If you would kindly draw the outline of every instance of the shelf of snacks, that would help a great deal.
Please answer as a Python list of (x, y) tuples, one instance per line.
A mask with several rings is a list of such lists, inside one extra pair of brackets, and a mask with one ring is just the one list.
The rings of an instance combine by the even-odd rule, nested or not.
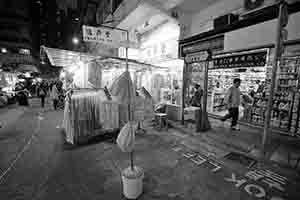
[[(271, 120), (270, 124), (272, 128), (278, 129), (284, 132), (289, 135), (300, 134), (300, 130), (299, 115), (300, 114), (299, 107), (300, 92), (299, 88), (300, 66), (300, 58), (283, 58), (278, 69), (274, 96), (273, 101), (273, 108), (271, 112)], [(268, 66), (266, 74), (267, 75), (266, 80), (267, 86), (264, 91), (260, 94), (256, 94), (254, 97), (253, 105), (246, 109), (244, 115), (244, 120), (251, 123), (263, 126), (264, 124), (268, 101), (271, 82), (272, 68)]]
[[(223, 69), (214, 69), (209, 71), (209, 80), (208, 107), (208, 111), (213, 114), (222, 115), (226, 112), (226, 108), (224, 100), (225, 100), (226, 93), (231, 86), (235, 78), (241, 78), (242, 82), (240, 89), (243, 94), (249, 94), (254, 91), (257, 86), (257, 81), (261, 82), (265, 81), (266, 75), (266, 67), (252, 67), (250, 68), (245, 68)], [(219, 84), (219, 87), (216, 87), (217, 83)]]
[(208, 111), (211, 112), (215, 113), (216, 112), (220, 112), (226, 110), (225, 103), (225, 101), (224, 103), (226, 93), (225, 92), (221, 93), (217, 92), (210, 92), (208, 95)]

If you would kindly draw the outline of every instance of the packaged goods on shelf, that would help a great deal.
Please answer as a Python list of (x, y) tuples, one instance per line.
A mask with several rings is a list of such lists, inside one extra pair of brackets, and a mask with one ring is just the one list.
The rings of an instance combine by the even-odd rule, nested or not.
[[(262, 82), (265, 81), (266, 75), (266, 67), (252, 67), (250, 68), (246, 68), (224, 69), (215, 69), (209, 71), (209, 82), (208, 105), (208, 111), (214, 114), (221, 115), (227, 110), (224, 102), (226, 93), (231, 86), (235, 78), (239, 78), (243, 81), (240, 87), (241, 92), (245, 94), (249, 94), (252, 90), (254, 91), (258, 81)], [(219, 83), (220, 87), (216, 88), (217, 83)]]
[[(297, 133), (300, 134), (299, 127), (299, 97), (300, 99), (299, 90), (300, 64), (300, 58), (294, 57), (289, 58), (283, 58), (280, 63), (277, 75), (275, 87), (275, 92), (273, 100), (273, 108), (271, 112), (271, 128), (277, 128), (288, 134), (293, 135)], [(266, 71), (266, 80), (267, 86), (264, 95), (255, 96), (253, 105), (249, 108), (247, 118), (243, 119), (251, 123), (256, 123), (263, 126), (265, 119), (265, 114), (267, 110), (267, 106), (270, 90), (272, 72), (272, 68), (268, 67)]]

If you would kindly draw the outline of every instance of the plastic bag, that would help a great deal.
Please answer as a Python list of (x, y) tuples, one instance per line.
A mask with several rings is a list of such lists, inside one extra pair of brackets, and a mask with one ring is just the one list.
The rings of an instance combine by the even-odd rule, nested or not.
[(242, 119), (244, 116), (244, 107), (243, 106), (239, 106), (239, 119)]
[(134, 148), (135, 136), (135, 132), (137, 128), (137, 126), (132, 123), (134, 122), (129, 122), (125, 124), (125, 125), (121, 130), (119, 134), (117, 139), (117, 143), (120, 148), (123, 152), (132, 152)]

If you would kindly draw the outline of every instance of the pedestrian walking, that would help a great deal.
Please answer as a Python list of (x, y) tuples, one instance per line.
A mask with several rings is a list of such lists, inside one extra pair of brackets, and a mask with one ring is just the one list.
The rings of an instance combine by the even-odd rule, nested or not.
[(38, 95), (41, 100), (41, 107), (44, 108), (45, 103), (45, 99), (47, 95), (47, 87), (46, 87), (44, 82), (42, 82), (39, 87), (38, 90)]
[(55, 110), (57, 110), (57, 106), (59, 99), (59, 91), (58, 91), (56, 83), (54, 83), (52, 87), (51, 94), (51, 98), (53, 102), (53, 106)]
[(228, 114), (227, 114), (220, 120), (225, 121), (228, 119), (232, 118), (231, 129), (234, 130), (239, 130), (239, 128), (237, 122), (237, 121), (239, 117), (239, 111), (240, 99), (241, 93), (239, 88), (241, 83), (241, 79), (238, 78), (233, 80), (233, 86), (229, 88), (225, 98), (225, 103), (227, 106), (228, 110)]

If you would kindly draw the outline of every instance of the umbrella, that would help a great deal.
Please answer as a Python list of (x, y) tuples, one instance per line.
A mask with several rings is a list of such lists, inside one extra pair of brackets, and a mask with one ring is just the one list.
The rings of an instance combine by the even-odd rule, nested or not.
[(26, 79), (27, 78), (24, 74), (20, 74), (16, 77), (19, 79)]
[(132, 117), (130, 116), (133, 116), (133, 110), (135, 102), (135, 92), (132, 80), (131, 81), (130, 73), (127, 71), (123, 72), (118, 78), (114, 80), (110, 89), (110, 92), (112, 96), (116, 96), (121, 103), (120, 108), (120, 118), (121, 123), (129, 121)]
[(118, 97), (120, 102), (122, 102), (122, 107), (120, 107), (120, 109), (124, 109), (119, 113), (125, 113), (129, 115), (125, 116), (120, 116), (121, 121), (122, 119), (128, 121), (123, 127), (121, 130), (119, 135), (117, 139), (118, 146), (120, 147), (122, 151), (126, 152), (130, 152), (131, 167), (132, 171), (134, 169), (133, 164), (133, 152), (135, 137), (135, 132), (137, 128), (134, 124), (135, 123), (131, 121), (133, 112), (131, 112), (131, 108), (134, 108), (135, 96), (135, 91), (132, 80), (131, 79), (130, 74), (127, 70), (119, 76), (112, 84), (110, 91), (113, 96), (117, 96)]
[(131, 104), (133, 105), (135, 101), (135, 97), (134, 99), (136, 93), (135, 92), (134, 85), (131, 79), (130, 74), (128, 71), (126, 71), (120, 75), (117, 79), (115, 79), (111, 86), (110, 91), (113, 96), (115, 96), (119, 97), (122, 103), (125, 104)]
[(128, 122), (121, 130), (119, 134), (117, 139), (117, 143), (120, 148), (123, 152), (132, 152), (134, 148), (135, 134), (136, 129), (136, 125), (132, 122)]

